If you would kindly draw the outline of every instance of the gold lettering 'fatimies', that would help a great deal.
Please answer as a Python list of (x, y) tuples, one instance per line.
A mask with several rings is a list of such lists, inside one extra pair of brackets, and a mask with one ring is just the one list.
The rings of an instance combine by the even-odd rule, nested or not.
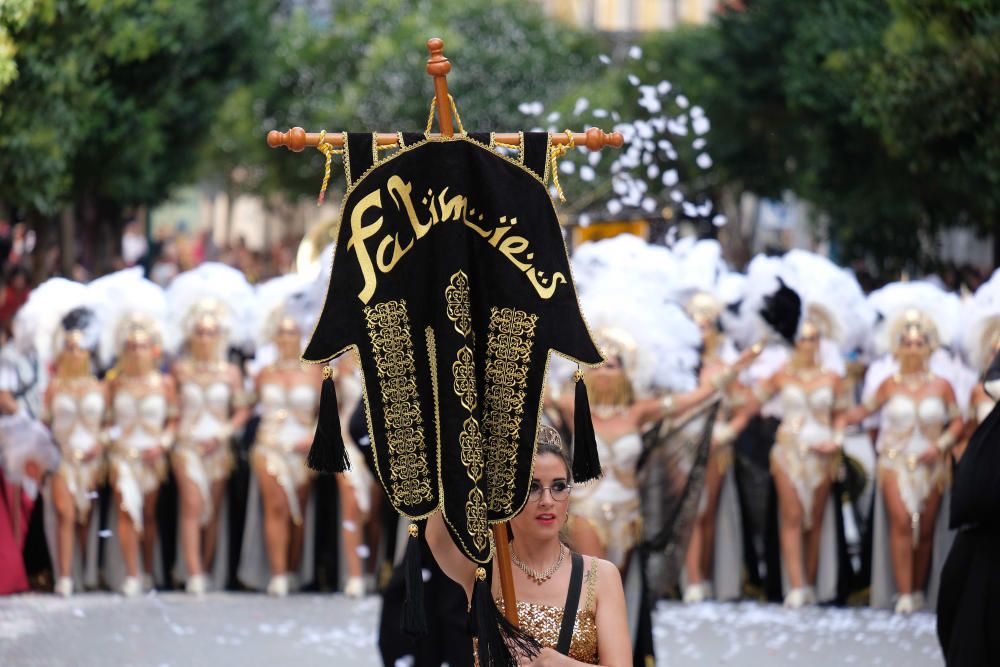
[(514, 511), (513, 502), (516, 464), (520, 425), (523, 419), (527, 388), (527, 379), (538, 316), (518, 309), (492, 307), (487, 340), (483, 418), (487, 478), (489, 482), (487, 503), (490, 511), (509, 515)]
[(385, 428), (389, 461), (389, 475), (392, 482), (393, 504), (398, 507), (410, 507), (433, 500), (430, 471), (427, 459), (423, 421), (418, 394), (412, 334), (405, 300), (389, 300), (363, 309), (375, 361), (379, 386), (384, 407)]

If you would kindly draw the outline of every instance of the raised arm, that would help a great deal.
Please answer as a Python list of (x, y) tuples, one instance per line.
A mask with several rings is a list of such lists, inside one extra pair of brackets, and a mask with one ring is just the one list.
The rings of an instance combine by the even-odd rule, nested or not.
[(463, 587), (469, 600), (471, 600), (472, 588), (475, 578), (476, 565), (465, 556), (454, 543), (444, 522), (443, 513), (439, 511), (430, 516), (427, 520), (425, 530), (426, 541), (437, 563), (448, 577)]

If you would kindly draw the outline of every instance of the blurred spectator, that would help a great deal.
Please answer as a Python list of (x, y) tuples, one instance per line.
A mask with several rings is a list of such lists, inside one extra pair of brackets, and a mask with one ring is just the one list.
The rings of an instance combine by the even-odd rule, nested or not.
[(151, 268), (148, 276), (150, 280), (164, 287), (179, 273), (180, 269), (178, 259), (176, 243), (170, 239), (164, 239), (158, 256)]
[(13, 266), (10, 270), (6, 282), (6, 286), (2, 292), (2, 303), (0, 303), (0, 329), (9, 333), (14, 316), (27, 299), (31, 290), (27, 270), (22, 266)]
[(12, 229), (12, 237), (11, 248), (8, 258), (9, 265), (15, 265), (19, 264), (31, 254), (34, 249), (36, 237), (33, 230), (29, 230), (24, 223), (16, 223)]
[(134, 266), (145, 256), (149, 249), (148, 241), (141, 225), (137, 222), (133, 220), (128, 222), (125, 226), (122, 237), (121, 246), (122, 258), (126, 266)]

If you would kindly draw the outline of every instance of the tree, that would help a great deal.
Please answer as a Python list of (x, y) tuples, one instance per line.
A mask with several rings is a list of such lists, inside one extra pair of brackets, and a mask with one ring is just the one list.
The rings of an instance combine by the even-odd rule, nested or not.
[[(278, 0), (219, 0), (208, 4), (194, 0), (155, 0), (150, 2), (85, 0), (70, 2), (46, 0), (25, 4), (26, 10), (15, 22), (0, 14), (16, 47), (16, 75), (0, 93), (0, 171), (7, 175), (0, 184), (0, 199), (23, 211), (44, 238), (55, 215), (67, 209), (82, 221), (86, 239), (98, 246), (89, 251), (106, 269), (115, 250), (124, 208), (161, 201), (173, 185), (190, 177), (195, 167), (195, 153), (228, 91), (253, 74), (257, 61), (267, 55), (255, 47)], [(63, 236), (75, 236), (70, 228)]]

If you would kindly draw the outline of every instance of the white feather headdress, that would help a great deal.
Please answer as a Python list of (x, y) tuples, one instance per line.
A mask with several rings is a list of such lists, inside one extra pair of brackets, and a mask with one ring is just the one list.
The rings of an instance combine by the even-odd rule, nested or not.
[(100, 295), (90, 286), (62, 278), (51, 278), (35, 288), (16, 316), (14, 327), (15, 340), (22, 349), (34, 348), (42, 368), (47, 368), (61, 351), (64, 331), (64, 322), (71, 313), (84, 315), (75, 319), (74, 325), (84, 332), (83, 345), (88, 350), (96, 350), (102, 325), (101, 316), (103, 310)]
[(102, 325), (99, 354), (102, 365), (107, 369), (114, 363), (130, 327), (140, 326), (152, 337), (156, 345), (163, 347), (167, 314), (167, 305), (163, 288), (143, 277), (141, 268), (135, 267), (115, 272), (94, 280), (90, 285), (100, 297), (102, 305)]
[(218, 321), (228, 347), (235, 347), (248, 350), (252, 348), (254, 337), (252, 333), (256, 314), (253, 289), (242, 272), (230, 266), (216, 262), (205, 262), (197, 267), (178, 275), (166, 289), (169, 318), (167, 336), (167, 348), (174, 354), (178, 354), (191, 333), (199, 314), (210, 312)]
[(924, 281), (891, 283), (871, 293), (868, 298), (868, 303), (878, 314), (873, 337), (875, 353), (879, 355), (894, 351), (904, 318), (913, 317), (916, 311), (926, 318), (922, 325), (933, 325), (933, 331), (929, 332), (938, 344), (950, 347), (954, 346), (960, 311), (960, 301), (956, 295), (946, 292), (935, 285)]

